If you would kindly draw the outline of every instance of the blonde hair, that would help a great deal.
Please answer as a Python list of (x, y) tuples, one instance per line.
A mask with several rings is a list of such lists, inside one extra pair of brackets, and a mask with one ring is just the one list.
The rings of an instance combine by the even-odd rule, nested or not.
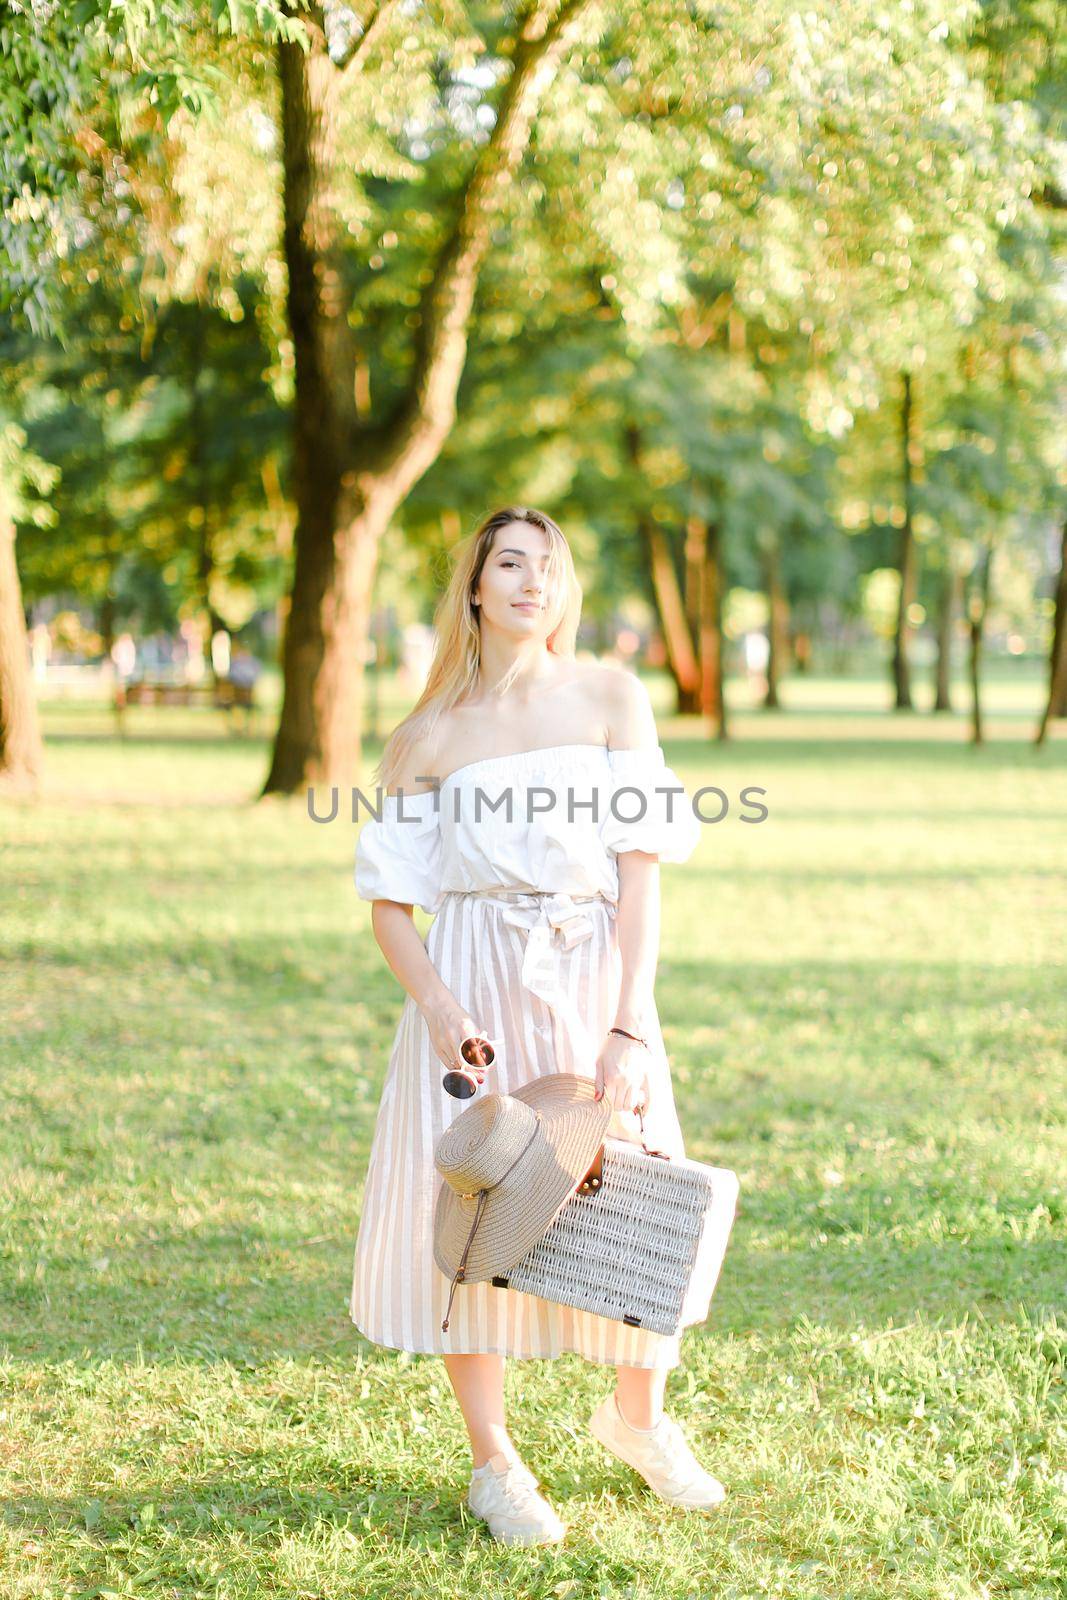
[[(477, 686), (481, 655), (480, 617), (472, 596), (499, 529), (518, 521), (542, 530), (549, 537), (544, 594), (550, 624), (545, 647), (555, 655), (573, 658), (582, 600), (569, 543), (554, 519), (533, 507), (509, 506), (493, 512), (457, 548), (450, 580), (434, 612), (436, 644), (426, 684), (415, 706), (390, 734), (372, 779), (387, 791), (413, 745), (431, 736), (442, 714), (471, 695)], [(501, 695), (512, 685), (522, 665), (518, 658), (495, 689)]]

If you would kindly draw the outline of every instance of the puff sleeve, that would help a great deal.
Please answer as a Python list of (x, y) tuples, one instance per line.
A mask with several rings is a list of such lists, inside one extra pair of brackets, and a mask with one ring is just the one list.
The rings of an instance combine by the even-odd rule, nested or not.
[(679, 863), (688, 859), (699, 841), (701, 825), (690, 798), (674, 771), (667, 765), (661, 745), (647, 748), (609, 750), (610, 775), (600, 834), (605, 847), (616, 853), (634, 850), (657, 854), (661, 861)]
[(362, 825), (356, 844), (354, 878), (358, 896), (365, 900), (386, 899), (418, 906), (432, 914), (439, 908), (441, 871), (441, 843), (438, 795), (433, 789), (421, 792), (382, 796), (381, 819), (370, 815)]

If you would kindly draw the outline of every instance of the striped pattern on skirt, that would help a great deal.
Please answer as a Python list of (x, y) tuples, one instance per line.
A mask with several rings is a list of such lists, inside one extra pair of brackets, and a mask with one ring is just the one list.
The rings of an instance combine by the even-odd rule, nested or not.
[[(457, 1287), (447, 1331), (441, 1331), (450, 1283), (432, 1258), (433, 1218), (440, 1178), (432, 1154), (442, 1130), (471, 1102), (454, 1099), (442, 1087), (443, 1066), (432, 1047), (427, 1026), (413, 998), (406, 996), (391, 1052), (373, 1136), (356, 1244), (349, 1314), (358, 1329), (375, 1344), (418, 1353), (493, 1353), (520, 1358), (551, 1357), (570, 1350), (596, 1363), (673, 1368), (680, 1360), (680, 1332), (670, 1337), (488, 1283), (462, 1283)], [(614, 903), (601, 896), (573, 903), (591, 927), (568, 949), (563, 939), (550, 935), (559, 1004), (534, 991), (523, 977), (527, 943), (538, 924), (545, 937), (544, 896), (537, 892), (449, 892), (424, 939), (431, 962), (447, 987), (483, 1031), (500, 1043), (481, 1092), (506, 1093), (537, 1076), (562, 1071), (595, 1077), (595, 1056), (571, 1023), (580, 1016), (593, 1040), (602, 1041), (614, 1020), (621, 976)], [(648, 1145), (685, 1156), (658, 1016), (653, 1004), (645, 1031), (652, 1047), (650, 1107), (644, 1119)], [(639, 1137), (636, 1116), (617, 1113), (608, 1128), (610, 1136)]]

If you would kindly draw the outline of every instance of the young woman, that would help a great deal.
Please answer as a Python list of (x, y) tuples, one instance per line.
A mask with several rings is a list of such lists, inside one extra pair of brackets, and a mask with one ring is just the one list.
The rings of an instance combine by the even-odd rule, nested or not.
[[(554, 520), (532, 508), (510, 507), (492, 514), (465, 544), (437, 611), (437, 648), (425, 689), (386, 747), (374, 780), (383, 789), (381, 818), (364, 821), (356, 849), (355, 880), (385, 959), (407, 994), (394, 1041), (376, 1122), (355, 1253), (350, 1316), (367, 1338), (383, 1346), (442, 1356), (469, 1433), (474, 1463), (467, 1503), (499, 1540), (524, 1543), (558, 1541), (566, 1530), (509, 1438), (504, 1411), (504, 1360), (573, 1352), (616, 1369), (616, 1388), (588, 1421), (594, 1435), (672, 1504), (705, 1509), (722, 1500), (724, 1487), (698, 1464), (679, 1426), (661, 1409), (666, 1373), (679, 1363), (679, 1333), (669, 1337), (482, 1281), (462, 1284), (443, 1332), (449, 1280), (432, 1259), (433, 1215), (440, 1178), (432, 1158), (437, 1139), (466, 1103), (441, 1087), (464, 1039), (480, 1034), (494, 1041), (496, 1060), (477, 1080), (502, 1095), (543, 1073), (586, 1074), (613, 1103), (610, 1135), (637, 1138), (641, 1106), (649, 1146), (685, 1156), (653, 991), (659, 940), (659, 860), (687, 860), (699, 838), (699, 820), (662, 753), (647, 692), (634, 674), (574, 659), (581, 595), (567, 541)], [(424, 941), (412, 920), (415, 903), (435, 916)]]

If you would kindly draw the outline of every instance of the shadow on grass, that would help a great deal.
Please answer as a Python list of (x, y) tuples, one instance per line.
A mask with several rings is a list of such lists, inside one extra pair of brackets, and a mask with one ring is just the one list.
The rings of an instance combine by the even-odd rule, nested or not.
[[(288, 1482), (256, 1488), (232, 1479), (142, 1468), (136, 1475), (137, 1491), (123, 1495), (0, 1497), (0, 1520), (24, 1539), (40, 1536), (61, 1539), (69, 1557), (72, 1577), (83, 1584), (105, 1584), (87, 1591), (94, 1595), (114, 1592), (116, 1557), (121, 1560), (140, 1594), (142, 1583), (162, 1584), (161, 1593), (200, 1593), (217, 1582), (220, 1539), (239, 1538), (250, 1571), (280, 1543), (316, 1529), (349, 1530), (360, 1543), (386, 1539), (391, 1547), (431, 1549), (453, 1540), (464, 1547), (482, 1534), (487, 1549), (497, 1549), (483, 1527), (464, 1507), (469, 1463), (458, 1453), (445, 1482), (412, 1462), (392, 1470), (359, 1466), (350, 1461), (322, 1466), (307, 1463), (305, 1484)], [(279, 1444), (262, 1454), (262, 1470), (273, 1475), (279, 1468)], [(168, 1584), (183, 1584), (181, 1590), (164, 1588)]]
[[(163, 1360), (177, 1352), (189, 1359), (258, 1365), (276, 1359), (313, 1357), (342, 1365), (358, 1352), (378, 1350), (351, 1322), (341, 1303), (348, 1295), (357, 1220), (354, 1213), (348, 1236), (305, 1241), (299, 1228), (198, 1230), (194, 1240), (164, 1233), (109, 1248), (108, 1288), (79, 1262), (53, 1262), (48, 1297), (33, 1284), (7, 1294), (5, 1343), (9, 1360), (88, 1363), (101, 1359)], [(803, 1317), (846, 1337), (858, 1324), (877, 1328), (921, 1317), (926, 1324), (950, 1326), (976, 1314), (991, 1322), (1014, 1319), (1021, 1303), (1035, 1310), (1059, 1306), (1067, 1273), (1067, 1243), (1046, 1237), (1029, 1243), (992, 1229), (969, 1228), (967, 1237), (903, 1244), (888, 1232), (853, 1232), (846, 1220), (807, 1213), (787, 1249), (768, 1249), (762, 1241), (760, 1199), (742, 1186), (737, 1219), (706, 1325), (685, 1330), (683, 1345), (708, 1335), (787, 1334)], [(888, 1218), (900, 1217), (922, 1197), (912, 1183), (889, 1190)]]
[(1016, 770), (1034, 771), (1061, 770), (1067, 763), (1067, 738), (1035, 748), (1026, 738), (994, 739), (977, 748), (966, 742), (904, 737), (812, 736), (800, 737), (798, 728), (796, 738), (785, 739), (780, 732), (750, 735), (723, 743), (685, 735), (662, 741), (668, 765), (677, 768), (689, 787), (690, 771), (731, 769), (763, 763), (767, 767), (803, 771), (805, 767), (822, 764), (829, 785), (836, 767), (887, 767), (897, 771), (910, 766), (958, 771), (971, 778), (975, 771)]
[[(13, 1189), (7, 1227), (26, 1244), (3, 1268), (4, 1334), (13, 1357), (80, 1360), (177, 1348), (234, 1360), (366, 1347), (346, 1316), (358, 1202), (381, 1087), (402, 1004), (375, 944), (338, 934), (290, 939), (276, 931), (221, 941), (169, 935), (163, 948), (134, 941), (65, 949), (45, 940), (25, 945), (35, 964), (71, 971), (52, 989), (45, 1033), (31, 1016), (11, 1041), (11, 1063), (22, 1068), (47, 1046), (51, 1074), (86, 1073), (81, 1097), (12, 1085), (5, 1136), (13, 1169), (36, 1178)], [(1011, 1060), (1027, 1048), (1037, 1064), (1051, 1048), (1053, 1017), (1042, 1017), (1033, 997), (1059, 993), (1059, 970), (916, 960), (789, 961), (761, 967), (756, 988), (750, 963), (666, 960), (657, 990), (661, 1020), (679, 1044), (672, 1052), (679, 1114), (693, 1156), (769, 1179), (742, 1185), (738, 1218), (709, 1321), (709, 1332), (787, 1329), (802, 1315), (841, 1329), (922, 1315), (953, 1320), (978, 1308), (990, 1320), (1011, 1315), (1019, 1302), (1052, 1303), (1067, 1277), (1067, 1248), (1046, 1237), (1014, 1237), (1044, 1197), (1023, 1177), (1005, 1193), (1002, 1166), (1014, 1171), (1011, 1138), (1036, 1143), (1053, 1106), (1039, 1106), (1033, 1089), (1011, 1101)], [(829, 1197), (818, 1178), (795, 1177), (791, 1162), (816, 1168), (853, 1130), (897, 1143), (883, 1183), (873, 1156)], [(989, 1116), (993, 1093), (1004, 1100), (987, 1182), (956, 1170), (955, 1119)], [(78, 1206), (90, 1219), (102, 1192), (118, 1222), (115, 1238), (79, 1250)], [(203, 1215), (194, 1227), (170, 1222), (166, 1207), (171, 1185)], [(298, 1022), (271, 1016), (275, 1004), (298, 999), (306, 1006)], [(982, 1211), (984, 1189), (1000, 1188), (1000, 1213)], [(906, 1021), (912, 1008), (938, 1023), (934, 1033)], [(122, 972), (134, 972), (134, 999), (124, 998)], [(88, 1254), (107, 1253), (106, 1268), (95, 1270)], [(228, 1226), (211, 1214), (229, 1203)], [(358, 996), (360, 1020), (345, 1018)], [(114, 1174), (128, 1174), (128, 1196)]]
[(112, 745), (119, 751), (125, 747), (139, 747), (158, 746), (171, 751), (185, 747), (196, 750), (223, 745), (231, 745), (242, 750), (260, 749), (264, 751), (270, 749), (272, 734), (259, 731), (247, 733), (221, 726), (216, 729), (160, 731), (128, 731), (124, 736), (107, 729), (80, 729), (76, 731), (50, 730), (45, 733), (45, 746), (89, 746)]
[[(943, 737), (951, 726), (963, 730), (963, 719), (929, 725), (919, 714), (912, 723), (924, 729), (925, 736), (915, 737), (906, 724), (886, 717), (883, 734), (860, 737), (848, 730), (853, 723), (879, 723), (877, 711), (818, 709), (775, 714), (775, 725), (764, 733), (747, 728), (743, 736), (721, 741), (699, 734), (678, 732), (662, 736), (661, 741), (669, 765), (731, 764), (754, 757), (793, 767), (798, 760), (816, 762), (831, 755), (835, 760), (897, 767), (912, 760), (973, 770), (977, 762), (984, 768), (1025, 764), (1038, 768), (1067, 764), (1067, 737), (1055, 738), (1040, 748), (1033, 745), (1028, 734), (1034, 719), (1027, 713), (1008, 712), (990, 715), (990, 725), (1017, 725), (1027, 736), (1000, 740), (995, 737), (975, 748), (964, 735), (957, 739)], [(123, 737), (108, 728), (46, 731), (46, 745), (137, 747), (157, 746), (170, 752), (185, 746), (194, 751), (226, 745), (245, 752), (254, 749), (270, 751), (274, 730), (246, 732), (220, 728), (130, 731)], [(363, 761), (368, 770), (379, 760), (384, 746), (379, 739), (365, 738)], [(828, 722), (841, 723), (841, 737), (804, 734), (805, 725)], [(758, 720), (755, 714), (745, 711), (738, 714)]]

